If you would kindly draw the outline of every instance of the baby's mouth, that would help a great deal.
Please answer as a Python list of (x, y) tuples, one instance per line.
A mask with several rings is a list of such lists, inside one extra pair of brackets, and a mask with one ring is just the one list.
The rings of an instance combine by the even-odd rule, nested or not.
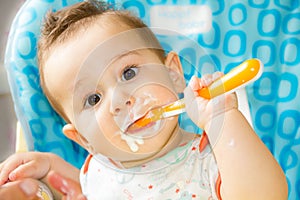
[(127, 134), (135, 134), (148, 128), (149, 128), (155, 124), (155, 122), (152, 122), (146, 125), (147, 126), (140, 127), (136, 127), (134, 123), (136, 122), (133, 122), (133, 123), (129, 125), (126, 131)]
[(148, 134), (152, 132), (156, 132), (159, 127), (160, 127), (161, 121), (161, 120), (150, 122), (148, 123), (144, 126), (140, 126), (136, 124), (137, 121), (145, 117), (149, 112), (155, 108), (156, 107), (153, 107), (149, 109), (142, 115), (141, 115), (135, 119), (129, 124), (124, 132), (125, 134), (134, 135), (139, 135), (143, 133), (146, 134), (146, 133)]
[(141, 115), (140, 115), (134, 119), (132, 121), (127, 127), (124, 132), (127, 133), (135, 133), (142, 129), (147, 127), (148, 126), (139, 127), (141, 126), (136, 126), (136, 122), (146, 116), (152, 108), (150, 109), (149, 109)]

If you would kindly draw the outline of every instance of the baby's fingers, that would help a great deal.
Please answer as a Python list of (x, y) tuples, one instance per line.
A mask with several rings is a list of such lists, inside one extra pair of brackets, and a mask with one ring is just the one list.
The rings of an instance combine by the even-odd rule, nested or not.
[(215, 72), (212, 74), (207, 74), (202, 76), (201, 79), (201, 84), (203, 87), (207, 87), (213, 83), (215, 81), (224, 75), (222, 72)]
[(25, 163), (27, 164), (20, 165), (12, 168), (8, 167), (6, 167), (1, 170), (0, 181), (0, 185), (10, 181), (14, 181), (19, 180), (23, 178), (29, 178), (27, 177), (35, 178), (34, 175), (36, 168), (31, 165), (30, 163)]
[(9, 174), (20, 165), (22, 165), (23, 161), (19, 155), (16, 154), (10, 157), (0, 165), (0, 186), (9, 181)]
[(194, 76), (193, 76), (190, 81), (189, 83), (189, 87), (194, 91), (197, 91), (201, 89), (202, 87), (201, 82), (200, 84), (200, 79), (198, 77)]
[(198, 92), (203, 88), (207, 87), (213, 83), (215, 81), (224, 75), (222, 72), (216, 72), (212, 74), (206, 74), (199, 78), (195, 76), (192, 77), (189, 83), (189, 87), (194, 93), (197, 97)]
[(218, 79), (222, 77), (223, 75), (224, 77), (224, 73), (218, 71), (218, 72), (213, 73), (212, 76), (212, 80), (213, 82)]
[(193, 76), (189, 82), (188, 87), (185, 88), (184, 93), (185, 99), (192, 99), (196, 96), (198, 95), (196, 94), (200, 87), (201, 89), (201, 86), (199, 84), (199, 79), (195, 76)]
[(32, 153), (21, 153), (15, 154), (11, 156), (5, 161), (1, 164), (0, 169), (0, 185), (2, 185), (7, 182), (9, 181), (13, 181), (18, 180), (22, 178), (34, 178), (38, 179), (43, 177), (48, 172), (49, 168), (50, 162), (48, 159), (48, 157), (43, 154), (41, 154), (30, 152)]
[(15, 169), (9, 173), (8, 177), (10, 181), (14, 181), (19, 180), (23, 178), (37, 178), (37, 179), (41, 178), (38, 173), (37, 173), (39, 169), (38, 170), (38, 165), (35, 161), (31, 161), (29, 162), (19, 166)]
[(1, 186), (9, 181), (9, 177), (8, 179), (9, 173), (12, 171), (7, 169), (2, 169), (0, 172), (0, 186)]

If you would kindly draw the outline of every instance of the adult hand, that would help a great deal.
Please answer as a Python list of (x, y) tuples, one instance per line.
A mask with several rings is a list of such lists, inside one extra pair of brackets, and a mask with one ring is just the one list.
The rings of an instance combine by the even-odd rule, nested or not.
[(79, 182), (73, 180), (65, 177), (56, 172), (52, 171), (50, 171), (47, 177), (48, 179), (49, 184), (56, 190), (60, 192), (62, 196), (62, 200), (87, 200), (85, 196), (82, 193), (82, 191)]
[(13, 182), (9, 182), (1, 186), (0, 187), (0, 200), (17, 200), (15, 199), (22, 200), (37, 200), (39, 199), (37, 196), (39, 188), (38, 181), (37, 181), (33, 179), (24, 179), (22, 180), (21, 180)]

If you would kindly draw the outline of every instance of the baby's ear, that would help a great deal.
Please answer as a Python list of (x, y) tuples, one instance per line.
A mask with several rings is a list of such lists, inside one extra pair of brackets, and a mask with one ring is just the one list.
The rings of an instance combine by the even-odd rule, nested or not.
[(85, 141), (85, 140), (80, 134), (76, 129), (73, 124), (66, 124), (65, 126), (64, 124), (63, 131), (64, 135), (70, 139), (74, 141), (80, 145), (85, 148), (86, 146), (83, 141)]
[(174, 52), (169, 52), (165, 59), (165, 66), (169, 69), (169, 73), (170, 77), (172, 80), (175, 87), (177, 93), (182, 93), (186, 86), (182, 67), (178, 54), (177, 54)]

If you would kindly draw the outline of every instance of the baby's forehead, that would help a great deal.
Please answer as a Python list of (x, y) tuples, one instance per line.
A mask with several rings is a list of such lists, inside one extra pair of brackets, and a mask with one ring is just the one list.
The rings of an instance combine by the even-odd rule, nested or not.
[(132, 29), (119, 32), (108, 37), (98, 42), (93, 49), (91, 49), (84, 62), (84, 64), (91, 66), (93, 62), (97, 61), (102, 63), (102, 65), (107, 65), (113, 61), (124, 56), (128, 54), (133, 54), (138, 52), (142, 53), (147, 51), (144, 50), (162, 50), (161, 46), (156, 43), (154, 43), (147, 39), (147, 30), (143, 29)]

